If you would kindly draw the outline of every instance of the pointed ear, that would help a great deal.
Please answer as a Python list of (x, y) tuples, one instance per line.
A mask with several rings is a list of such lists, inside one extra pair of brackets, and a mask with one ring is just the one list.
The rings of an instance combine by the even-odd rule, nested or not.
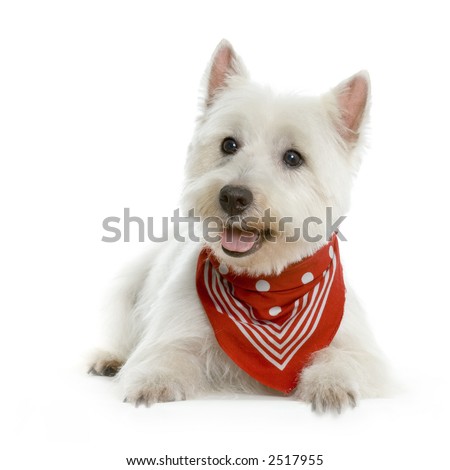
[(212, 57), (207, 76), (207, 105), (211, 102), (218, 91), (226, 87), (228, 79), (237, 75), (247, 77), (248, 75), (244, 65), (240, 58), (238, 57), (230, 43), (224, 39), (218, 45)]
[(343, 82), (336, 86), (332, 91), (336, 99), (339, 114), (337, 126), (340, 134), (348, 143), (355, 143), (358, 139), (361, 126), (368, 111), (370, 96), (370, 79), (367, 71), (361, 71)]

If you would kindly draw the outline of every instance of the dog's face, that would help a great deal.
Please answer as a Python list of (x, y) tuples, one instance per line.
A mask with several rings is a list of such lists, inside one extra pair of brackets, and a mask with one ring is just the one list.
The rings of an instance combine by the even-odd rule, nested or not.
[(293, 95), (279, 95), (250, 81), (242, 63), (228, 43), (222, 42), (214, 54), (207, 78), (208, 88), (205, 106), (190, 147), (186, 170), (187, 176), (183, 199), (185, 210), (194, 209), (196, 214), (206, 221), (220, 222), (219, 235), (206, 242), (218, 258), (238, 271), (245, 270), (254, 274), (279, 272), (289, 264), (307, 256), (327, 241), (326, 207), (331, 209), (334, 221), (347, 211), (352, 179), (359, 165), (359, 147), (361, 126), (365, 116), (368, 98), (368, 79), (364, 73), (358, 74), (324, 95), (317, 97), (305, 97)]

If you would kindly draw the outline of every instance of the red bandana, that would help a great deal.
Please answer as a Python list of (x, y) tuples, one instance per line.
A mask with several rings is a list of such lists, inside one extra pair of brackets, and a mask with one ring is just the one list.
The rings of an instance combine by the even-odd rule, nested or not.
[(203, 250), (198, 259), (196, 282), (198, 294), (221, 347), (234, 362), (252, 377), (269, 387), (287, 393), (295, 388), (299, 373), (308, 362), (311, 354), (329, 345), (334, 337), (342, 319), (345, 299), (345, 290), (342, 268), (340, 262), (337, 236), (333, 234), (330, 242), (311, 256), (287, 268), (278, 276), (266, 276), (259, 278), (235, 274), (215, 259), (208, 250)]

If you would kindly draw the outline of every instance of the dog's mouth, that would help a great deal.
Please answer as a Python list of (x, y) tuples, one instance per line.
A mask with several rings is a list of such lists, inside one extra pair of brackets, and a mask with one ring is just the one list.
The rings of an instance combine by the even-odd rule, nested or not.
[(259, 230), (245, 226), (230, 225), (230, 226), (225, 227), (221, 235), (221, 245), (223, 252), (229, 256), (236, 257), (243, 257), (254, 253), (260, 249), (265, 238), (266, 234), (266, 230)]

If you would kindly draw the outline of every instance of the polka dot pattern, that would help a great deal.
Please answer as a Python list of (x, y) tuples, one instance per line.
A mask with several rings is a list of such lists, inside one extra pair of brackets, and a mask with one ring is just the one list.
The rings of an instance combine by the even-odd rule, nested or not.
[(264, 280), (258, 280), (255, 286), (257, 291), (262, 292), (266, 292), (270, 290), (270, 285), (268, 281)]
[(313, 280), (314, 278), (313, 274), (311, 272), (308, 272), (304, 273), (301, 279), (301, 280), (303, 284), (307, 284)]
[(282, 311), (281, 307), (277, 306), (276, 306), (269, 308), (269, 314), (272, 316), (277, 316)]
[(228, 274), (229, 271), (227, 266), (223, 263), (221, 264), (220, 264), (219, 268), (219, 272), (224, 275)]

